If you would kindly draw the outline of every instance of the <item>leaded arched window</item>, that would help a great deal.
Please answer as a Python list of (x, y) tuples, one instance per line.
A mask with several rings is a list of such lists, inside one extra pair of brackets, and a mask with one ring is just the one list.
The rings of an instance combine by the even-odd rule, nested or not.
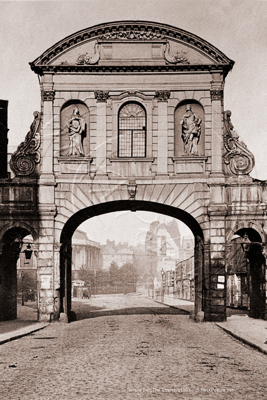
[(144, 108), (140, 105), (136, 103), (132, 102), (128, 103), (122, 107), (119, 113), (118, 145), (118, 157), (146, 157), (146, 114)]

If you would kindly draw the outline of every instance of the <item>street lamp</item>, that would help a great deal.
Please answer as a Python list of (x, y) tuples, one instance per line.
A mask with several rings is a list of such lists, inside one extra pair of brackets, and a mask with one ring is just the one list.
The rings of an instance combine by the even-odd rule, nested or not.
[(21, 275), (21, 279), (22, 293), (22, 306), (24, 306), (24, 273), (22, 270)]
[(244, 252), (248, 252), (250, 248), (251, 243), (252, 243), (249, 239), (247, 233), (245, 233), (243, 239), (243, 241), (241, 241), (241, 245)]
[(164, 282), (165, 270), (164, 272), (163, 267), (161, 271), (162, 278), (161, 297), (161, 302), (164, 302), (164, 295), (165, 287)]
[(28, 261), (29, 260), (31, 259), (31, 256), (33, 252), (31, 246), (31, 245), (29, 242), (28, 244), (25, 250), (24, 249), (25, 257)]

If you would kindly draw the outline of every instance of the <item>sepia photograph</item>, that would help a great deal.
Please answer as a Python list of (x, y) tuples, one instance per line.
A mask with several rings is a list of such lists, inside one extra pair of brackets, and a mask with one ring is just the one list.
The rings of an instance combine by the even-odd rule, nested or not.
[(267, 130), (265, 122), (267, 95), (267, 0), (48, 0), (0, 0), (0, 395), (0, 399), (21, 400), (80, 400), (177, 399), (267, 399)]

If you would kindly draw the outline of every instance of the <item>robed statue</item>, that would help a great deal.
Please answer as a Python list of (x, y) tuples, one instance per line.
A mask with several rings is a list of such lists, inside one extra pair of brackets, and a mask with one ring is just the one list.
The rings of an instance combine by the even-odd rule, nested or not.
[(192, 111), (191, 105), (186, 105), (186, 111), (182, 118), (180, 123), (182, 127), (182, 134), (181, 136), (184, 143), (184, 155), (198, 155), (198, 145), (201, 133), (201, 125), (202, 121), (200, 117)]
[(75, 155), (84, 156), (84, 152), (82, 142), (82, 135), (84, 134), (85, 130), (85, 120), (80, 114), (79, 110), (77, 106), (75, 106), (73, 110), (73, 114), (70, 117), (68, 121), (68, 128), (69, 132), (68, 133), (70, 141), (69, 148), (67, 155)]

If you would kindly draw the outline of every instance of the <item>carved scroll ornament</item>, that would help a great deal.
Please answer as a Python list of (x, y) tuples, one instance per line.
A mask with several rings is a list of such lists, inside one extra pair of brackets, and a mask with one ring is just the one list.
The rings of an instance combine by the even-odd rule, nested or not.
[(100, 59), (100, 47), (98, 43), (96, 42), (94, 46), (94, 53), (90, 55), (87, 53), (83, 54), (79, 56), (76, 62), (77, 65), (92, 65), (97, 64)]
[(26, 136), (25, 140), (18, 147), (16, 151), (12, 154), (10, 162), (10, 167), (16, 176), (27, 176), (31, 174), (35, 171), (36, 164), (39, 163), (41, 158), (39, 150), (40, 144), (40, 129), (41, 113), (36, 111), (35, 110), (34, 114), (34, 119), (30, 127), (30, 130)]
[(164, 51), (164, 55), (165, 59), (168, 63), (175, 64), (190, 64), (190, 61), (189, 63), (188, 59), (178, 52), (175, 53), (177, 54), (171, 54), (170, 51), (170, 43), (171, 42), (167, 41), (166, 46)]
[(245, 175), (249, 174), (252, 170), (255, 164), (255, 160), (253, 154), (248, 150), (246, 145), (241, 141), (239, 141), (239, 137), (233, 129), (234, 127), (231, 122), (231, 111), (224, 111), (224, 145), (226, 152), (224, 155), (224, 160), (225, 164), (229, 165), (231, 172), (236, 175)]

